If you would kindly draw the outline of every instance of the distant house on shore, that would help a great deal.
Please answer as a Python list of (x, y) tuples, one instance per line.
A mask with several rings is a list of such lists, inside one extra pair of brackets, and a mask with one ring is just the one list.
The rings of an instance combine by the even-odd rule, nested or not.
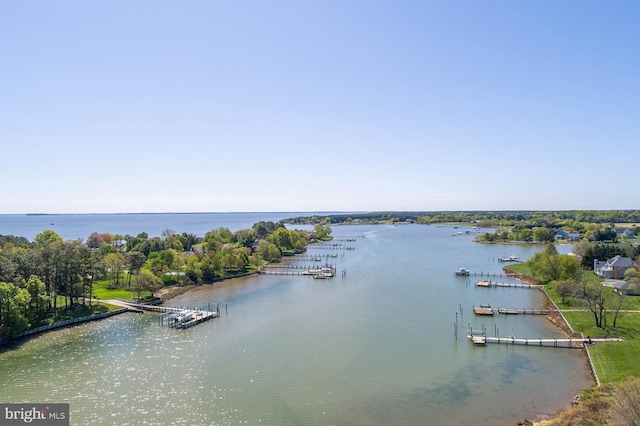
[(626, 270), (633, 266), (633, 262), (631, 258), (626, 257), (622, 257), (618, 255), (611, 259), (604, 261), (594, 260), (594, 270), (596, 275), (606, 278), (617, 279), (623, 278)]
[(581, 238), (580, 234), (575, 232), (571, 232), (564, 230), (560, 230), (556, 232), (555, 237), (556, 240), (558, 240), (579, 241)]
[(633, 230), (634, 229), (624, 228), (618, 228), (617, 227), (616, 232), (617, 237), (622, 238), (637, 238)]

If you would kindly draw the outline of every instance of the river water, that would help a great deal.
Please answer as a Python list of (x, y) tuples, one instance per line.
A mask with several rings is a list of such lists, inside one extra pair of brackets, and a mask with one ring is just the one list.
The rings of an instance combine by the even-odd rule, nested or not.
[(525, 337), (553, 337), (561, 335), (544, 317), (523, 315), (484, 317), (473, 316), (472, 306), (489, 303), (499, 307), (540, 308), (544, 299), (537, 290), (508, 288), (477, 288), (476, 277), (465, 278), (453, 276), (457, 267), (498, 273), (504, 265), (496, 258), (513, 254), (528, 259), (539, 247), (474, 244), (472, 236), (451, 236), (460, 230), (449, 227), (410, 225), (388, 226), (334, 226), (333, 236), (358, 236), (353, 250), (309, 248), (309, 252), (322, 256), (332, 252), (338, 256), (328, 258), (339, 273), (332, 280), (315, 280), (308, 276), (255, 276), (202, 286), (171, 301), (170, 305), (195, 307), (220, 306), (221, 317), (184, 331), (159, 327), (156, 314), (128, 314), (45, 334), (0, 353), (0, 402), (70, 402), (72, 424), (299, 425), (510, 425), (565, 409), (582, 388), (593, 385), (580, 350), (500, 345), (474, 347), (466, 338), (467, 327), (486, 328), (490, 335)]

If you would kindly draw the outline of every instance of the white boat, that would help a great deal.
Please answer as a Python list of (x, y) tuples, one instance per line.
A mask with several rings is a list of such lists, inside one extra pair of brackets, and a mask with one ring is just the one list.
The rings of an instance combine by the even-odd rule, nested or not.
[(514, 255), (510, 255), (512, 256), (503, 257), (498, 259), (498, 261), (503, 262), (520, 262), (521, 260), (520, 258)]
[(315, 279), (316, 278), (320, 278), (321, 279), (326, 278), (330, 278), (334, 276), (334, 272), (332, 268), (330, 267), (325, 266), (318, 269), (312, 269), (306, 270), (301, 273), (303, 275), (313, 275)]
[(455, 275), (460, 276), (467, 276), (471, 273), (465, 268), (459, 268), (455, 270)]

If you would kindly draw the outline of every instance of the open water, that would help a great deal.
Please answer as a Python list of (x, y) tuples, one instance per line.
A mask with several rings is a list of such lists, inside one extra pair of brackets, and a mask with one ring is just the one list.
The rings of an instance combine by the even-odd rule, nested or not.
[[(338, 276), (330, 280), (315, 280), (309, 276), (261, 276), (230, 280), (202, 286), (171, 301), (170, 305), (195, 307), (220, 306), (222, 317), (184, 331), (159, 327), (156, 314), (127, 314), (42, 335), (0, 353), (0, 402), (70, 402), (72, 424), (301, 425), (513, 425), (522, 420), (552, 414), (569, 406), (572, 398), (583, 388), (593, 384), (580, 350), (498, 345), (475, 347), (466, 339), (466, 328), (486, 328), (490, 335), (525, 337), (553, 337), (561, 334), (542, 317), (521, 315), (477, 317), (472, 314), (473, 305), (491, 303), (494, 307), (541, 308), (544, 297), (536, 290), (508, 288), (476, 288), (476, 277), (464, 278), (453, 276), (457, 267), (498, 273), (504, 265), (496, 258), (513, 254), (528, 259), (539, 247), (474, 244), (472, 236), (451, 236), (461, 228), (416, 225), (380, 226), (334, 226), (333, 236), (364, 236), (349, 244), (356, 250), (308, 250), (320, 256), (335, 252), (339, 256), (327, 259), (336, 266)], [(174, 223), (162, 227), (188, 232), (198, 232)], [(457, 335), (453, 324), (458, 319)]]
[[(256, 223), (260, 221), (271, 221), (275, 222), (287, 218), (312, 215), (313, 213), (244, 212), (246, 213), (158, 213), (154, 214), (144, 213), (120, 214), (50, 214), (6, 215), (0, 214), (0, 235), (12, 235), (25, 237), (32, 242), (37, 233), (47, 230), (53, 230), (66, 240), (80, 239), (84, 241), (92, 232), (128, 235), (134, 236), (145, 231), (150, 237), (161, 236), (164, 230), (169, 229), (179, 234), (184, 232), (201, 236), (211, 230), (224, 226), (234, 232), (241, 229), (249, 229)], [(331, 213), (324, 212), (317, 215), (326, 215)]]

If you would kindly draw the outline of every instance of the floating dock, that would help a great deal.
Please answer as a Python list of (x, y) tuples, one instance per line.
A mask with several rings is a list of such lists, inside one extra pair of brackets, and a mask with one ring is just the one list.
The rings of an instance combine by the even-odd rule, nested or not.
[(473, 310), (476, 315), (494, 315), (494, 311), (492, 307), (489, 305), (481, 305), (479, 306), (475, 306), (474, 305)]

